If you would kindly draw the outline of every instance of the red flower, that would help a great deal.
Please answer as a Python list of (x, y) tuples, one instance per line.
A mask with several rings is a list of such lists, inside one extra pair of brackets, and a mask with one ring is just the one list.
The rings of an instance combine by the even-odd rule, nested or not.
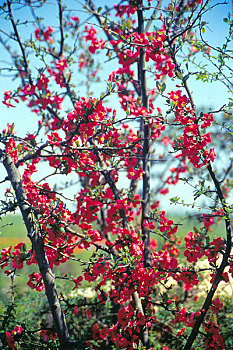
[(118, 319), (118, 322), (124, 327), (126, 327), (131, 318), (133, 314), (133, 311), (129, 312), (129, 307), (127, 306), (128, 307), (124, 307), (119, 310), (117, 315)]
[(1, 102), (6, 105), (8, 107), (17, 107), (13, 105), (12, 104), (10, 101), (12, 98), (14, 102), (19, 103), (19, 100), (16, 98), (12, 97), (12, 91), (6, 91), (5, 89), (4, 94), (4, 101)]
[(219, 298), (216, 298), (216, 299), (212, 301), (212, 306), (210, 308), (213, 312), (214, 314), (218, 314), (221, 309), (223, 308), (223, 304), (221, 303)]
[(83, 279), (83, 278), (84, 277), (80, 276), (76, 278), (73, 278), (73, 282), (75, 283), (75, 286), (72, 290), (78, 289), (79, 286)]

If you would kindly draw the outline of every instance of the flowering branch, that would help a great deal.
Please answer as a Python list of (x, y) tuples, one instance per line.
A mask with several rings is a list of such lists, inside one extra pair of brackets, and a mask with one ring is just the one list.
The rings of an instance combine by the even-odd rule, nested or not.
[(3, 160), (3, 164), (7, 172), (9, 180), (12, 184), (25, 225), (34, 250), (36, 258), (42, 278), (44, 283), (46, 295), (50, 306), (54, 321), (61, 345), (61, 349), (67, 350), (71, 348), (70, 346), (71, 342), (68, 330), (63, 312), (60, 303), (54, 280), (54, 276), (50, 268), (46, 255), (44, 247), (44, 243), (42, 238), (39, 233), (31, 206), (28, 204), (26, 196), (21, 180), (20, 174), (14, 163), (13, 159), (9, 156), (5, 156)]
[[(150, 149), (151, 131), (148, 124), (148, 121), (142, 118), (141, 122), (142, 124), (142, 131), (143, 147), (142, 151), (143, 175), (143, 184), (142, 207), (141, 226), (142, 232), (142, 236), (144, 244), (144, 263), (148, 268), (151, 264), (150, 234), (150, 231), (145, 227), (145, 223), (149, 216), (150, 210), (150, 161), (147, 160), (150, 158)], [(148, 110), (148, 99), (146, 83), (145, 53), (144, 47), (140, 47), (140, 54), (138, 66), (138, 78), (140, 90), (140, 93), (142, 101), (142, 105)], [(143, 3), (142, 0), (137, 0), (138, 26), (138, 31), (139, 35), (144, 33)]]
[(225, 251), (223, 255), (222, 261), (217, 271), (213, 282), (211, 286), (210, 290), (207, 295), (204, 303), (201, 310), (201, 314), (196, 320), (192, 330), (185, 345), (184, 350), (190, 350), (194, 341), (196, 338), (200, 327), (203, 321), (205, 316), (211, 305), (213, 297), (216, 291), (219, 284), (223, 278), (223, 274), (225, 267), (229, 265), (229, 259), (232, 245), (231, 241), (232, 237), (232, 232), (231, 221), (229, 215), (229, 210), (222, 192), (220, 184), (216, 177), (211, 165), (210, 163), (207, 167), (209, 173), (215, 186), (218, 195), (221, 202), (224, 213), (225, 226), (226, 230), (226, 247)]

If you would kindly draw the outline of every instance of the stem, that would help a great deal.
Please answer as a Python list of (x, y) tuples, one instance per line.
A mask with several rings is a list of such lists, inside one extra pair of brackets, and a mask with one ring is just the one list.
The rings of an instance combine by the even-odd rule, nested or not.
[(163, 0), (158, 0), (157, 6), (155, 8), (151, 16), (151, 17), (148, 22), (145, 29), (145, 32), (148, 32), (153, 20), (154, 20), (161, 7)]
[[(143, 119), (141, 125), (143, 136), (143, 148), (142, 152), (143, 174), (143, 191), (142, 212), (141, 223), (142, 233), (142, 237), (144, 244), (144, 249), (143, 253), (144, 261), (144, 266), (150, 266), (151, 264), (150, 236), (150, 232), (143, 225), (145, 219), (149, 216), (150, 208), (150, 163), (148, 160), (150, 156), (149, 148), (150, 146), (150, 131), (147, 120)], [(142, 105), (148, 110), (148, 98), (146, 88), (146, 81), (145, 58), (144, 60), (145, 52), (143, 46), (140, 46), (140, 56), (138, 66), (139, 96), (140, 95), (142, 99)], [(138, 28), (139, 35), (144, 32), (143, 4), (143, 0), (137, 0)], [(149, 332), (147, 326), (144, 326), (141, 331), (141, 340), (143, 345), (148, 349), (150, 348)], [(136, 291), (133, 295), (133, 299), (137, 308), (144, 314), (144, 313), (141, 301)]]
[(16, 167), (11, 157), (7, 156), (3, 159), (3, 164), (7, 172), (8, 176), (14, 190), (25, 225), (34, 250), (36, 258), (42, 278), (44, 283), (46, 296), (52, 313), (55, 325), (61, 345), (61, 349), (67, 350), (72, 348), (71, 342), (64, 314), (63, 313), (58, 295), (55, 284), (55, 279), (49, 264), (46, 254), (42, 237), (39, 234), (36, 224), (32, 208), (27, 201), (27, 197), (23, 187), (19, 171)]
[(61, 0), (58, 0), (59, 14), (59, 21), (60, 37), (60, 45), (59, 58), (61, 58), (63, 54), (64, 46), (64, 35), (63, 18), (63, 10)]
[(12, 12), (11, 4), (11, 0), (7, 0), (8, 9), (11, 23), (14, 30), (15, 35), (20, 47), (23, 58), (24, 63), (25, 67), (25, 71), (29, 79), (30, 84), (32, 85), (33, 83), (31, 77), (30, 71), (28, 65), (27, 59), (26, 57), (25, 48), (24, 48), (18, 32), (17, 27), (14, 20)]
[(231, 247), (231, 243), (232, 231), (228, 208), (225, 201), (220, 185), (219, 181), (218, 181), (212, 168), (211, 163), (207, 167), (209, 173), (213, 181), (218, 195), (221, 202), (222, 206), (225, 216), (226, 240), (226, 249), (222, 259), (221, 265), (217, 270), (217, 272), (210, 290), (208, 293), (202, 308), (202, 313), (197, 319), (195, 323), (188, 339), (184, 348), (184, 350), (190, 350), (194, 341), (196, 338), (200, 327), (209, 308), (212, 302), (213, 297), (216, 291), (218, 286), (222, 279), (222, 275), (226, 266), (228, 265), (228, 258), (230, 257)]
[[(86, 4), (87, 8), (89, 8), (92, 12), (94, 16), (95, 16), (101, 27), (102, 28), (104, 28), (104, 23), (105, 19), (101, 14), (99, 14), (95, 5), (92, 0), (86, 0)], [(107, 37), (109, 42), (112, 41), (114, 42), (114, 36), (107, 30), (106, 32), (105, 28), (104, 31)], [(132, 81), (134, 88), (138, 95), (140, 95), (140, 92), (135, 81)], [(116, 44), (112, 44), (113, 48), (117, 54), (119, 49), (118, 48)]]
[[(210, 290), (207, 295), (201, 310), (201, 315), (197, 318), (195, 322), (192, 330), (187, 340), (184, 350), (190, 350), (199, 332), (200, 327), (211, 304), (213, 298), (218, 286), (222, 279), (222, 275), (226, 266), (228, 265), (228, 260), (230, 256), (231, 248), (231, 242), (232, 232), (231, 223), (229, 215), (229, 210), (222, 192), (221, 188), (220, 183), (216, 177), (214, 172), (210, 163), (209, 162), (207, 169), (211, 178), (213, 182), (218, 196), (221, 202), (224, 213), (226, 233), (226, 249), (221, 262), (220, 266), (217, 270), (215, 277)], [(173, 41), (176, 36), (171, 39), (169, 38), (168, 29), (167, 30), (168, 42), (170, 49), (172, 59), (176, 67), (176, 70), (181, 74), (182, 78), (183, 85), (189, 98), (195, 116), (196, 122), (197, 120), (196, 106), (194, 101), (193, 96), (189, 88), (187, 80), (184, 79), (183, 74), (179, 65), (176, 58), (175, 45), (171, 45)], [(207, 4), (210, 0), (207, 0), (205, 4), (202, 8), (195, 20), (200, 17), (203, 9)]]
[[(142, 233), (142, 237), (144, 244), (144, 265), (148, 267), (151, 266), (151, 260), (150, 237), (150, 232), (144, 225), (145, 221), (148, 219), (150, 211), (150, 161), (148, 160), (150, 157), (150, 149), (151, 131), (147, 119), (142, 119), (142, 124), (143, 144), (142, 155), (143, 177), (143, 184), (142, 207), (141, 227)], [(142, 101), (142, 105), (148, 110), (148, 99), (146, 81), (145, 54), (145, 50), (143, 46), (140, 46), (140, 54), (138, 66), (138, 78), (141, 96)], [(143, 4), (143, 0), (137, 0), (138, 27), (138, 33), (140, 34), (144, 32)]]
[[(112, 178), (110, 172), (106, 170), (102, 170), (101, 172), (103, 175), (106, 181), (110, 187), (116, 200), (121, 199), (120, 193), (116, 186), (116, 185)], [(144, 347), (145, 345), (146, 349), (150, 349), (149, 336), (148, 329), (146, 325), (145, 325), (142, 330), (141, 340)], [(136, 309), (139, 311), (144, 315), (144, 311), (142, 305), (141, 300), (139, 296), (137, 291), (135, 291), (132, 296)], [(119, 209), (119, 213), (122, 220), (122, 226), (128, 229), (129, 229), (129, 226), (125, 210), (123, 209)], [(102, 168), (103, 168), (103, 163), (101, 158), (97, 150), (95, 152), (99, 163)], [(119, 305), (113, 304), (114, 305), (114, 309), (117, 310), (119, 309)], [(93, 144), (93, 140), (90, 140), (90, 143)]]

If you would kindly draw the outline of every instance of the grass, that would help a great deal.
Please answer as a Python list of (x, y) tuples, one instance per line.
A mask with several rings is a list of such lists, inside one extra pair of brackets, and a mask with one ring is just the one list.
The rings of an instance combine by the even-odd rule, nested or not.
[(3, 217), (1, 221), (0, 222), (0, 249), (4, 248), (10, 245), (14, 245), (18, 243), (20, 240), (26, 243), (26, 244), (29, 243), (29, 239), (27, 237), (26, 229), (23, 222), (22, 217), (19, 215), (8, 215), (4, 217)]
[[(21, 241), (25, 242), (27, 245), (30, 244), (30, 240), (27, 237), (27, 233), (21, 216), (16, 214), (17, 215), (8, 215), (3, 218), (0, 222), (0, 249), (7, 247), (10, 245), (14, 245)], [(178, 235), (182, 238), (191, 230), (192, 230), (195, 225), (197, 228), (201, 226), (201, 222), (194, 218), (188, 218), (184, 219), (178, 215), (174, 215), (170, 217), (174, 222), (174, 224), (179, 224), (178, 231)], [(225, 234), (225, 227), (223, 222), (215, 225), (213, 231), (211, 232), (211, 236), (220, 236), (224, 238)]]

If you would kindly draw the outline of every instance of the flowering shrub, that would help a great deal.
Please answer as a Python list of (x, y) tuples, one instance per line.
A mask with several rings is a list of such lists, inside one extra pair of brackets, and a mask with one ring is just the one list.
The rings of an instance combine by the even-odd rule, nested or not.
[[(205, 16), (209, 9), (208, 1), (193, 1), (173, 2), (160, 9), (161, 3), (154, 7), (151, 1), (136, 0), (117, 4), (111, 9), (96, 8), (94, 2), (88, 1), (85, 7), (98, 22), (90, 24), (75, 13), (66, 12), (61, 1), (57, 2), (59, 23), (55, 26), (46, 26), (36, 14), (37, 6), (35, 2), (25, 2), (25, 8), (30, 9), (36, 26), (25, 41), (21, 38), (20, 29), (21, 20), (16, 20), (17, 1), (8, 1), (2, 8), (4, 16), (10, 20), (14, 32), (5, 35), (19, 45), (19, 54), (12, 51), (8, 43), (1, 41), (13, 61), (15, 68), (7, 68), (19, 85), (14, 91), (5, 90), (2, 103), (9, 109), (26, 104), (38, 122), (34, 131), (22, 137), (10, 122), (1, 133), (1, 161), (7, 174), (1, 181), (1, 186), (10, 181), (1, 204), (1, 215), (20, 209), (32, 247), (27, 247), (23, 242), (4, 248), (1, 252), (0, 269), (13, 280), (26, 265), (31, 268), (26, 285), (34, 292), (45, 293), (50, 309), (37, 327), (30, 329), (26, 321), (20, 327), (15, 317), (5, 315), (2, 324), (1, 343), (13, 349), (37, 342), (38, 347), (94, 349), (206, 349), (225, 349), (227, 340), (218, 317), (224, 307), (224, 301), (215, 296), (220, 285), (229, 284), (233, 269), (231, 250), (231, 206), (230, 202), (232, 160), (226, 159), (226, 168), (220, 161), (224, 147), (220, 145), (219, 134), (232, 151), (232, 132), (228, 119), (232, 106), (232, 101), (216, 110), (210, 106), (200, 111), (189, 86), (189, 79), (192, 75), (204, 82), (218, 79), (231, 89), (230, 79), (227, 75), (230, 65), (224, 62), (229, 59), (228, 48), (232, 32), (232, 22), (230, 16), (223, 20), (230, 29), (226, 43), (216, 49), (219, 57), (212, 55), (202, 36), (205, 30)], [(189, 186), (193, 187), (193, 199), (186, 204), (182, 196), (170, 198), (172, 203), (190, 206), (200, 223), (185, 233), (183, 241), (179, 234), (179, 222), (169, 216), (162, 203), (162, 197), (169, 194), (171, 186)], [(72, 259), (80, 265), (80, 274), (66, 273), (57, 275), (61, 265)], [(207, 270), (210, 285), (201, 302), (196, 303), (199, 289)], [(218, 221), (225, 223), (225, 234), (211, 237), (210, 232)], [(208, 74), (206, 66), (201, 64), (203, 57), (214, 63), (217, 72)], [(98, 84), (101, 78), (105, 83), (105, 91), (92, 93), (92, 83)], [(77, 249), (87, 252), (89, 258), (83, 261), (75, 256)], [(65, 290), (59, 291), (55, 285), (56, 278), (65, 281)], [(112, 71), (99, 73), (107, 60)], [(69, 199), (67, 192), (74, 184), (73, 197)], [(57, 183), (56, 174), (64, 179), (62, 184)], [(49, 4), (45, 1), (38, 5), (46, 9)], [(205, 268), (198, 267), (203, 260), (207, 263)], [(87, 296), (87, 288), (91, 288), (91, 298)], [(79, 87), (85, 84), (87, 94)], [(201, 34), (195, 30), (198, 22)], [(186, 58), (180, 59), (181, 52)]]

